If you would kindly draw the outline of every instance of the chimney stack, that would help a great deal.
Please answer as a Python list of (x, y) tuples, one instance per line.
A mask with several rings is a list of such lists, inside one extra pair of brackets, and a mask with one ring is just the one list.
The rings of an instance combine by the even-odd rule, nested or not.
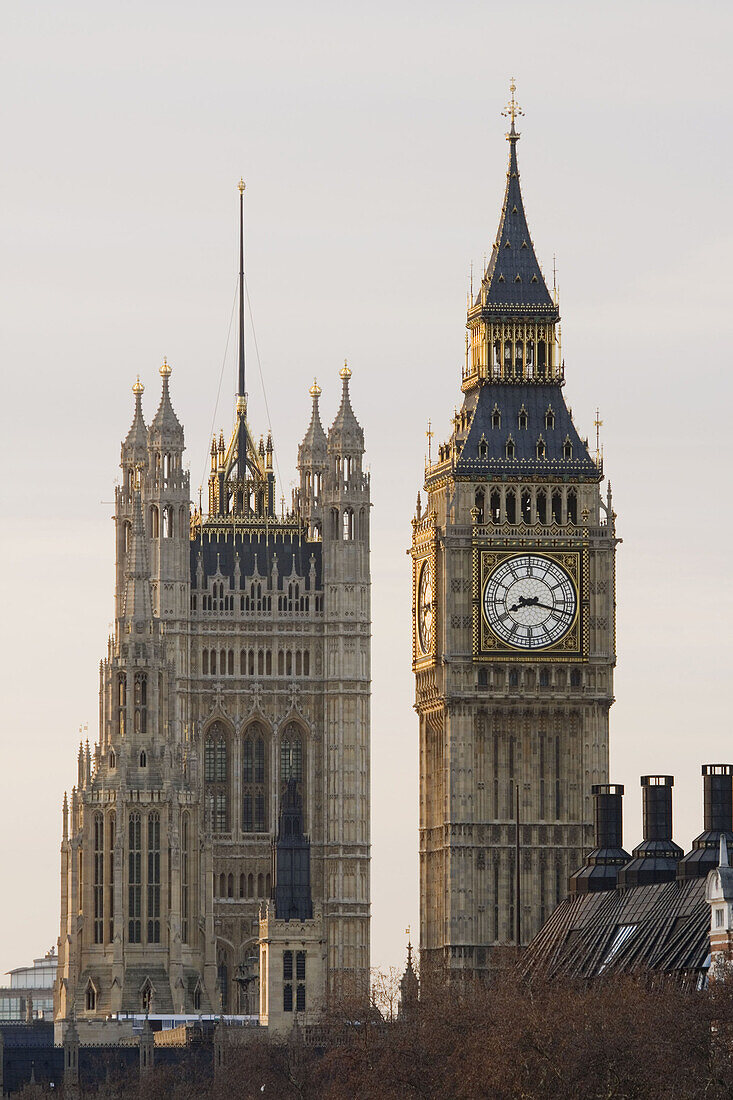
[(678, 863), (683, 854), (682, 849), (672, 841), (672, 789), (675, 777), (667, 775), (641, 776), (643, 811), (643, 840), (633, 851), (633, 859), (618, 872), (618, 885), (621, 889), (637, 886), (672, 881), (676, 875)]
[(709, 764), (702, 767), (704, 798), (704, 831), (693, 841), (691, 851), (680, 861), (677, 872), (678, 880), (684, 881), (705, 876), (718, 865), (721, 835), (725, 836), (728, 849), (733, 848), (733, 764)]
[(619, 871), (631, 858), (622, 846), (622, 799), (625, 786), (618, 784), (595, 784), (591, 789), (594, 800), (595, 846), (586, 858), (585, 864), (569, 878), (569, 894), (574, 896), (615, 889)]

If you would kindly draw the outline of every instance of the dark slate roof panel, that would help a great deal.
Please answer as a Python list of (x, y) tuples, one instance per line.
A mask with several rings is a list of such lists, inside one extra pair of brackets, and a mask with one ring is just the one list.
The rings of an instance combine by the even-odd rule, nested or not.
[[(580, 437), (567, 410), (560, 385), (514, 384), (490, 383), (481, 387), (469, 429), (456, 464), (456, 474), (480, 477), (491, 475), (567, 476), (597, 479), (599, 470)], [(545, 445), (545, 458), (537, 459), (537, 444), (541, 437)], [(514, 458), (506, 458), (507, 443), (510, 437), (514, 445)], [(572, 444), (572, 458), (564, 458), (564, 446), (567, 439)], [(554, 415), (554, 428), (546, 427), (546, 415), (549, 409)], [(522, 411), (527, 413), (527, 428), (519, 428), (519, 418)], [(495, 410), (500, 413), (500, 427), (492, 427)]]
[(239, 555), (239, 564), (242, 583), (257, 570), (262, 577), (270, 577), (276, 555), (280, 590), (283, 585), (283, 579), (291, 575), (294, 564), (296, 573), (302, 577), (309, 577), (312, 557), (316, 568), (316, 588), (322, 588), (322, 544), (292, 537), (253, 537), (239, 532), (233, 537), (211, 536), (204, 530), (203, 534), (190, 542), (191, 585), (196, 588), (199, 556), (203, 565), (204, 583), (219, 570), (225, 578), (234, 579), (235, 553)]
[[(553, 318), (557, 316), (557, 309), (548, 290), (535, 253), (525, 214), (519, 179), (516, 148), (518, 135), (510, 136), (510, 153), (505, 196), (496, 238), (482, 284), (485, 294), (485, 308), (494, 308), (500, 311), (527, 312)], [(481, 292), (474, 303), (481, 306)]]

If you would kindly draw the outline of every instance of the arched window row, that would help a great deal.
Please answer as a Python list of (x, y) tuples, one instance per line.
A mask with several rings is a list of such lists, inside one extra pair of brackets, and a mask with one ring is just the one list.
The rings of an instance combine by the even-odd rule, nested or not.
[(312, 471), (307, 470), (304, 474), (303, 486), (306, 495), (312, 503), (317, 504), (320, 502), (323, 488), (323, 473), (320, 471)]
[(154, 456), (153, 473), (153, 483), (156, 488), (177, 488), (182, 484), (182, 457), (179, 451), (157, 451)]
[(215, 896), (220, 899), (237, 899), (241, 900), (260, 899), (267, 899), (271, 897), (271, 872), (239, 874), (221, 872), (214, 880), (215, 890)]
[(273, 650), (258, 648), (241, 649), (236, 659), (234, 649), (223, 649), (203, 648), (201, 659), (201, 675), (208, 676), (268, 677), (273, 675), (290, 677), (311, 676), (310, 650), (298, 648), (284, 650), (279, 648), (274, 658)]
[(357, 511), (350, 506), (340, 509), (332, 507), (330, 523), (331, 527), (330, 534), (332, 539), (346, 541), (365, 541), (368, 535), (368, 518), (366, 508), (361, 508)]
[(159, 506), (154, 504), (149, 507), (148, 534), (151, 539), (180, 537), (187, 536), (189, 532), (190, 520), (187, 508), (183, 506), (178, 507), (171, 505)]
[(506, 686), (511, 690), (518, 689), (527, 690), (552, 688), (564, 690), (569, 686), (573, 690), (582, 690), (584, 679), (582, 669), (575, 667), (568, 671), (564, 668), (551, 669), (545, 667), (537, 671), (531, 667), (511, 668), (505, 673), (504, 669), (481, 667), (477, 673), (477, 685), (479, 689), (502, 689)]
[[(305, 757), (306, 733), (297, 723), (290, 722), (279, 736), (255, 720), (241, 734), (238, 754), (240, 774), (235, 776), (233, 751), (235, 736), (221, 721), (215, 721), (205, 733), (203, 750), (206, 823), (214, 833), (228, 833), (237, 824), (232, 822), (232, 799), (239, 798), (239, 827), (243, 833), (269, 833), (272, 819), (271, 800), (281, 797), (290, 780), (294, 780), (305, 806)], [(273, 739), (278, 773), (272, 777)]]
[(521, 523), (527, 525), (578, 525), (578, 498), (576, 489), (567, 487), (547, 488), (505, 486), (488, 491), (488, 509), (487, 504), (487, 491), (480, 487), (474, 493), (474, 506), (479, 512), (479, 523), (510, 524)]

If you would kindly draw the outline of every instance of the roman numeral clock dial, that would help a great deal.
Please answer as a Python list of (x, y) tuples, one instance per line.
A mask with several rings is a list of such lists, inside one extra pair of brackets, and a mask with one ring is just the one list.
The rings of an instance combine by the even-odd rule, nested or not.
[(577, 590), (571, 577), (557, 561), (540, 555), (522, 554), (504, 559), (487, 577), (482, 594), (482, 611), (487, 625), (504, 645), (521, 650), (540, 650), (554, 645), (563, 639), (574, 625), (578, 610)]

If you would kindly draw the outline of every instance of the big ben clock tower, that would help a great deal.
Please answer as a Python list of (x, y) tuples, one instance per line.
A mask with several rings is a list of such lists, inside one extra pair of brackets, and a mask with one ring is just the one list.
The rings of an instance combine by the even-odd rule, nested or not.
[(453, 417), (451, 437), (429, 456), (425, 476), (426, 507), (419, 498), (413, 525), (413, 664), (420, 729), (420, 849), (421, 945), (423, 962), (477, 973), (492, 965), (492, 947), (530, 940), (565, 892), (567, 879), (592, 843), (591, 785), (608, 781), (608, 716), (613, 697), (615, 654), (615, 531), (610, 486), (602, 496), (603, 464), (577, 432), (564, 400), (558, 303), (549, 292), (537, 260), (525, 216), (518, 172), (515, 87), (511, 84), (508, 179), (497, 234), (479, 291), (469, 302), (462, 407)]

